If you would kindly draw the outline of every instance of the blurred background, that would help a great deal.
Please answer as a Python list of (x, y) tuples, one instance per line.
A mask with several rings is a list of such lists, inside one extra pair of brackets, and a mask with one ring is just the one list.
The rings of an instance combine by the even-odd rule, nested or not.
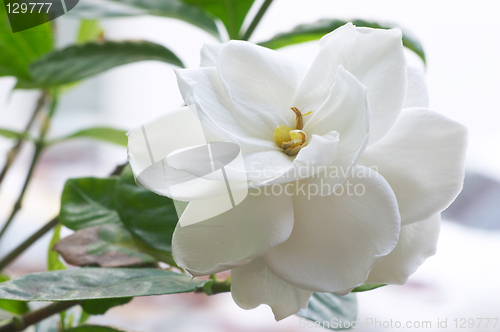
[[(444, 216), (437, 255), (431, 258), (402, 286), (388, 286), (358, 295), (360, 319), (376, 319), (380, 321), (432, 321), (429, 331), (445, 329), (437, 327), (437, 320), (447, 320), (449, 331), (456, 330), (454, 319), (500, 318), (500, 197), (500, 110), (497, 102), (500, 89), (500, 47), (497, 29), (500, 18), (500, 2), (479, 0), (469, 3), (448, 0), (434, 1), (418, 0), (339, 1), (329, 0), (275, 0), (250, 40), (256, 42), (266, 40), (301, 23), (310, 23), (322, 18), (363, 19), (394, 23), (412, 32), (422, 43), (427, 56), (427, 68), (411, 50), (407, 52), (409, 63), (425, 70), (429, 88), (431, 108), (466, 125), (470, 133), (465, 190)], [(86, 81), (63, 96), (50, 133), (56, 137), (90, 126), (107, 125), (127, 130), (158, 116), (169, 109), (183, 104), (171, 66), (157, 62), (141, 62), (116, 68)], [(270, 307), (264, 306), (248, 311), (240, 310), (227, 293), (210, 297), (191, 294), (136, 298), (128, 306), (112, 308), (105, 316), (93, 316), (90, 321), (144, 332), (239, 331), (300, 331), (317, 328), (303, 326), (296, 315), (275, 323)], [(107, 176), (117, 164), (126, 162), (126, 148), (86, 140), (75, 140), (53, 146), (43, 155), (27, 193), (23, 209), (6, 235), (0, 249), (1, 257), (58, 213), (60, 197), (66, 178), (86, 176)], [(101, 21), (107, 39), (145, 39), (167, 46), (181, 58), (187, 67), (198, 67), (200, 50), (203, 44), (217, 42), (210, 34), (175, 19), (143, 16), (138, 18), (114, 18)], [(12, 91), (16, 80), (12, 78), (0, 78), (0, 126), (22, 131), (38, 96), (36, 92)], [(0, 219), (5, 220), (21, 188), (34, 147), (27, 144), (2, 185), (0, 193)], [(50, 233), (24, 253), (8, 270), (13, 276), (44, 270)], [(70, 45), (77, 33), (78, 19), (66, 14), (58, 20), (58, 46)], [(318, 50), (317, 41), (279, 50), (310, 64)], [(0, 166), (5, 162), (5, 156), (13, 142), (0, 137)], [(495, 328), (464, 328), (477, 331), (500, 331), (500, 321)], [(256, 1), (253, 12), (259, 8), (263, 1)], [(382, 330), (371, 325), (364, 330)]]

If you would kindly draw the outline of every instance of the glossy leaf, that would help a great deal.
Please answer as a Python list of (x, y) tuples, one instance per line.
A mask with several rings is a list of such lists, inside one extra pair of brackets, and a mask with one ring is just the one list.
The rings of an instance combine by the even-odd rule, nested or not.
[(352, 292), (362, 292), (371, 290), (388, 285), (386, 284), (374, 284), (366, 283), (353, 289)]
[(341, 326), (335, 322), (354, 322), (357, 318), (357, 302), (355, 294), (349, 294), (345, 296), (342, 296), (331, 293), (313, 293), (307, 309), (302, 309), (297, 315), (312, 321), (323, 323), (321, 326), (332, 330), (340, 330), (349, 329), (351, 326)]
[(131, 301), (133, 297), (127, 297), (125, 298), (120, 298), (102, 299), (86, 300), (81, 302), (80, 304), (84, 311), (89, 314), (94, 315), (101, 315), (111, 308), (116, 306), (123, 305)]
[(231, 39), (238, 39), (242, 25), (248, 13), (254, 2), (254, 0), (182, 0), (186, 3), (198, 7), (220, 19), (223, 23)]
[(5, 282), (0, 284), (0, 298), (5, 299), (27, 301), (63, 301), (131, 297), (180, 293), (193, 291), (205, 284), (206, 280), (193, 279), (188, 276), (165, 270), (148, 268), (81, 268), (29, 274)]
[(28, 65), (35, 59), (48, 52), (53, 48), (53, 40), (50, 23), (43, 24), (25, 31), (21, 31), (13, 34), (5, 8), (2, 4), (0, 7), (0, 76), (14, 76), (23, 81), (31, 81)]
[(83, 325), (73, 328), (64, 330), (66, 331), (64, 332), (124, 332), (126, 331), (120, 330), (106, 326), (92, 325)]
[(83, 44), (89, 42), (94, 42), (102, 40), (103, 36), (103, 30), (98, 20), (87, 20), (85, 19), (81, 21), (76, 41), (76, 44)]
[(49, 53), (36, 61), (30, 65), (30, 72), (35, 82), (40, 86), (45, 87), (70, 83), (99, 74), (107, 70), (123, 65), (135, 62), (149, 60), (156, 60), (183, 67), (181, 60), (173, 53), (168, 49), (163, 46), (147, 41), (107, 41), (98, 43), (88, 43), (81, 45), (75, 45)]
[[(326, 34), (348, 23), (349, 21), (334, 19), (323, 19), (311, 24), (303, 24), (296, 27), (292, 30), (288, 32), (278, 34), (269, 40), (259, 43), (259, 45), (273, 49), (277, 49), (283, 47), (296, 44), (320, 39), (322, 37)], [(424, 63), (426, 62), (424, 50), (421, 44), (412, 34), (407, 31), (403, 30), (403, 45), (417, 54), (421, 58)], [(397, 26), (361, 20), (352, 20), (350, 22), (359, 27), (366, 27), (384, 29), (397, 28)]]
[(157, 260), (152, 256), (146, 253), (147, 250), (145, 245), (140, 245), (146, 250), (140, 250), (139, 245), (132, 236), (122, 225), (114, 224), (106, 224), (97, 226), (85, 228), (80, 230), (58, 242), (53, 249), (60, 253), (64, 259), (69, 264), (79, 266), (94, 266), (109, 267), (130, 266), (156, 262)]
[(136, 185), (131, 169), (128, 165), (123, 171), (118, 182), (116, 190), (116, 205), (120, 217), (127, 229), (146, 243), (151, 246), (159, 250), (170, 252), (172, 236), (178, 219), (174, 204), (172, 200), (166, 197), (160, 196), (146, 189)]
[(53, 250), (54, 245), (59, 241), (60, 237), (61, 224), (59, 224), (54, 228), (53, 233), (53, 235), (49, 245), (48, 251), (47, 264), (47, 270), (49, 271), (66, 269), (66, 267), (59, 259), (59, 254), (57, 251)]
[[(0, 309), (7, 311), (16, 315), (21, 315), (26, 313), (29, 312), (29, 308), (26, 302), (19, 301), (15, 300), (10, 300), (0, 299)], [(4, 274), (0, 274), (0, 283), (5, 281), (10, 280), (10, 278)]]
[(101, 178), (79, 178), (77, 179), (71, 179), (66, 182), (61, 198), (61, 207), (59, 217), (62, 224), (70, 229), (77, 230), (93, 226), (107, 224), (122, 224), (115, 207), (114, 196), (115, 187), (117, 183), (117, 178), (99, 179)]
[(220, 37), (216, 22), (206, 12), (195, 6), (190, 5), (180, 0), (88, 0), (82, 2), (68, 14), (88, 18), (111, 17), (116, 17), (142, 15), (153, 15), (173, 18), (185, 21), (206, 31), (220, 40)]
[(126, 134), (126, 131), (108, 127), (95, 127), (81, 130), (65, 137), (56, 139), (48, 144), (53, 144), (57, 143), (71, 139), (82, 138), (86, 138), (98, 140), (124, 146), (126, 147), (128, 142)]

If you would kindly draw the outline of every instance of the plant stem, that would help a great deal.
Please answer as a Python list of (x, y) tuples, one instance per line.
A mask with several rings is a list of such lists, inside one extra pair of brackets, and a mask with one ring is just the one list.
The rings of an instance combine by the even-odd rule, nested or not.
[(30, 312), (18, 318), (15, 318), (9, 323), (0, 327), (0, 332), (16, 332), (25, 330), (26, 328), (39, 322), (55, 314), (59, 313), (79, 304), (79, 301), (66, 301), (64, 302), (57, 302), (35, 311)]
[(254, 18), (249, 26), (241, 39), (241, 40), (248, 41), (251, 36), (259, 23), (271, 4), (273, 0), (265, 0)]
[(17, 247), (0, 260), (0, 272), (6, 267), (13, 261), (22, 253), (35, 242), (44, 235), (48, 232), (59, 223), (58, 217), (55, 217), (46, 224), (31, 236), (23, 242)]
[(10, 168), (17, 157), (25, 139), (29, 134), (30, 129), (39, 112), (40, 112), (44, 105), (46, 101), (47, 95), (47, 91), (42, 91), (42, 92), (37, 102), (34, 110), (23, 132), (22, 136), (18, 139), (16, 143), (8, 152), (7, 157), (6, 163), (0, 173), (0, 184), (1, 184), (5, 176)]
[(224, 280), (220, 281), (217, 279), (215, 273), (214, 275), (210, 275), (210, 278), (211, 282), (208, 282), (203, 286), (197, 289), (195, 292), (200, 293), (204, 293), (208, 295), (212, 295), (225, 292), (230, 292), (231, 288), (231, 276)]
[[(6, 267), (35, 242), (48, 232), (59, 223), (58, 217), (55, 217), (42, 227), (36, 232), (17, 247), (0, 260), (0, 272)], [(109, 176), (120, 175), (123, 169), (127, 164), (118, 165)]]
[(17, 200), (9, 217), (0, 232), (0, 240), (14, 219), (19, 210), (22, 208), (23, 199), (30, 181), (32, 177), (34, 170), (44, 149), (45, 145), (45, 137), (49, 130), (50, 126), (50, 121), (57, 107), (58, 99), (57, 90), (53, 95), (48, 115), (44, 119), (41, 125), (40, 135), (38, 139), (35, 143), (35, 150), (30, 166), (29, 170), (24, 183), (20, 194)]

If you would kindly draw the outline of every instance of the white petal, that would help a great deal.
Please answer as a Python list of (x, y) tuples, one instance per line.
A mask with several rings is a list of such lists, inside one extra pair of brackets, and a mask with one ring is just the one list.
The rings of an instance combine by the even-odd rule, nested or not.
[[(371, 269), (379, 258), (391, 252), (396, 245), (400, 230), (400, 219), (396, 199), (390, 187), (383, 177), (373, 171), (358, 165), (353, 173), (335, 193), (326, 197), (314, 195), (311, 188), (304, 188), (305, 194), (293, 195), (295, 225), (291, 237), (282, 244), (272, 249), (263, 256), (263, 260), (271, 271), (280, 278), (298, 287), (321, 292), (344, 292), (364, 283)], [(343, 194), (339, 189), (344, 188)]]
[(205, 144), (204, 132), (198, 119), (194, 108), (184, 107), (169, 111), (160, 117), (154, 120), (139, 126), (133, 129), (128, 133), (128, 159), (134, 173), (138, 180), (147, 188), (161, 195), (169, 196), (168, 185), (164, 175), (164, 171), (162, 160), (168, 155), (175, 150), (187, 147)]
[(302, 309), (306, 308), (313, 292), (296, 287), (277, 277), (268, 269), (263, 261), (259, 258), (243, 266), (231, 270), (231, 293), (234, 300), (242, 309), (252, 309), (262, 304), (266, 304), (271, 307), (277, 321), (296, 313)]
[(317, 110), (326, 98), (334, 79), (337, 68), (340, 64), (368, 88), (368, 98), (371, 115), (370, 143), (376, 142), (388, 132), (395, 122), (403, 106), (406, 93), (407, 82), (406, 61), (401, 40), (402, 36), (400, 30), (366, 29), (357, 28), (349, 23), (322, 38), (320, 45), (321, 49), (297, 91), (295, 106), (304, 112)]
[(340, 135), (336, 156), (330, 165), (320, 165), (323, 166), (330, 166), (317, 175), (310, 178), (307, 181), (312, 184), (320, 186), (327, 184), (331, 189), (322, 191), (321, 195), (328, 195), (349, 176), (350, 172), (365, 148), (368, 140), (370, 116), (367, 103), (366, 88), (351, 74), (339, 66), (337, 70), (335, 81), (331, 88), (328, 96), (322, 106), (311, 115), (304, 127), (304, 131), (316, 134), (322, 135), (332, 130), (337, 131)]
[(427, 220), (418, 222), (408, 225), (402, 226), (398, 243), (392, 252), (380, 260), (371, 271), (367, 281), (369, 283), (380, 283), (401, 285), (405, 283), (410, 275), (412, 275), (425, 260), (436, 253), (440, 227), (440, 213)]
[(216, 68), (205, 67), (196, 69), (175, 69), (180, 90), (187, 105), (195, 104), (203, 127), (211, 133), (224, 140), (236, 143), (243, 149), (253, 149), (258, 151), (275, 150), (279, 150), (273, 141), (256, 137), (255, 132), (259, 130), (264, 130), (257, 124), (255, 124), (255, 131), (250, 133), (238, 120), (231, 109), (231, 103), (226, 94), (218, 77)]
[(250, 170), (249, 176), (252, 176), (254, 180), (264, 180), (260, 182), (253, 182), (254, 186), (259, 186), (285, 183), (301, 179), (309, 178), (326, 169), (335, 160), (337, 153), (339, 141), (339, 135), (335, 130), (322, 136), (313, 135), (307, 146), (301, 149), (298, 154), (293, 160), (282, 152), (278, 152), (284, 155), (271, 160), (265, 157), (271, 157), (271, 153), (260, 152), (253, 155), (249, 156)]
[(273, 247), (285, 241), (290, 235), (293, 225), (293, 209), (291, 197), (286, 195), (274, 196), (256, 195), (251, 191), (244, 201), (232, 209), (224, 213), (207, 220), (191, 225), (180, 227), (183, 218), (190, 218), (190, 213), (198, 214), (204, 211), (199, 209), (200, 202), (190, 202), (183, 214), (174, 233), (172, 242), (173, 254), (175, 260), (178, 265), (185, 268), (194, 275), (206, 275), (215, 273), (248, 263), (253, 259), (260, 256)]
[(450, 205), (460, 192), (463, 184), (465, 155), (467, 144), (467, 130), (464, 126), (428, 109), (413, 108), (404, 110), (391, 132), (382, 140), (366, 149), (359, 163), (369, 167), (376, 167), (379, 173), (386, 178), (397, 197), (403, 225), (427, 219), (443, 210)]
[(217, 62), (217, 58), (224, 44), (204, 44), (202, 48), (200, 53), (201, 57), (200, 62), (200, 67), (216, 67)]
[[(290, 125), (295, 123), (295, 113), (291, 110), (293, 98), (297, 87), (306, 71), (302, 65), (291, 58), (278, 52), (246, 42), (232, 41), (222, 48), (217, 59), (217, 68), (223, 85), (231, 102), (231, 112), (248, 131), (272, 141), (275, 127), (281, 124)], [(259, 126), (263, 130), (257, 130)]]
[(407, 93), (404, 108), (417, 107), (429, 108), (429, 98), (426, 80), (424, 73), (419, 69), (412, 66), (408, 66), (407, 70), (408, 76), (408, 82)]

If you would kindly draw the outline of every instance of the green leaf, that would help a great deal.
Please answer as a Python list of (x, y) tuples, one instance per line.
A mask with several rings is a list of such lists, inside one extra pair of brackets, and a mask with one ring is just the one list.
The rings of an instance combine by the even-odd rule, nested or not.
[(14, 76), (23, 81), (31, 81), (28, 65), (35, 59), (48, 52), (53, 48), (53, 38), (51, 32), (52, 28), (50, 23), (43, 24), (27, 30), (14, 33), (13, 34), (4, 5), (0, 5), (0, 76)]
[(107, 70), (123, 65), (135, 62), (149, 60), (156, 60), (183, 67), (181, 60), (173, 53), (168, 49), (160, 45), (146, 41), (106, 41), (98, 43), (93, 42), (80, 45), (75, 45), (49, 53), (31, 64), (30, 67), (31, 74), (35, 82), (40, 86), (45, 87), (70, 83), (99, 74)]
[(59, 241), (60, 237), (61, 224), (59, 223), (54, 229), (52, 238), (50, 242), (48, 250), (47, 265), (47, 270), (49, 271), (58, 270), (62, 270), (66, 269), (66, 267), (59, 259), (59, 253), (53, 250), (54, 245)]
[(49, 142), (49, 145), (54, 144), (71, 139), (80, 138), (87, 138), (94, 139), (115, 144), (120, 145), (126, 147), (128, 142), (126, 134), (126, 131), (113, 128), (109, 127), (95, 127), (81, 130), (70, 135), (65, 137), (56, 139), (53, 141)]
[(101, 315), (111, 308), (116, 306), (123, 305), (130, 302), (132, 299), (132, 297), (128, 297), (124, 298), (116, 298), (104, 299), (86, 300), (81, 302), (80, 304), (84, 311), (89, 314), (94, 315)]
[[(319, 39), (325, 35), (349, 22), (336, 19), (323, 19), (311, 24), (303, 24), (296, 27), (292, 30), (288, 32), (278, 34), (269, 40), (259, 43), (259, 45), (272, 49), (276, 49), (287, 46)], [(403, 30), (403, 45), (417, 54), (425, 64), (426, 62), (425, 54), (421, 44), (412, 34), (407, 31)], [(384, 29), (397, 28), (397, 26), (385, 24), (384, 25), (374, 22), (359, 20), (353, 20), (350, 22), (359, 27), (366, 27)]]
[(171, 242), (174, 230), (177, 223), (178, 219), (174, 204), (172, 200), (166, 197), (160, 196), (144, 188), (137, 186), (130, 166), (127, 166), (123, 171), (118, 181), (116, 189), (116, 206), (120, 217), (127, 229), (146, 243), (152, 247), (162, 251), (171, 252)]
[(147, 253), (149, 248), (131, 235), (122, 225), (114, 224), (106, 224), (79, 230), (60, 241), (54, 246), (54, 250), (60, 253), (68, 264), (80, 266), (96, 266), (107, 267), (130, 266), (157, 262), (155, 258)]
[(388, 285), (386, 284), (374, 284), (366, 283), (353, 289), (352, 292), (362, 292), (371, 290)]
[(331, 293), (313, 293), (307, 309), (303, 309), (296, 315), (305, 318), (314, 322), (320, 322), (321, 326), (333, 330), (340, 330), (349, 329), (351, 326), (340, 326), (340, 319), (342, 323), (349, 322), (354, 322), (357, 318), (357, 302), (355, 294), (349, 294), (345, 296), (342, 296)]
[(194, 291), (205, 284), (206, 280), (193, 279), (188, 276), (165, 270), (149, 268), (81, 268), (29, 274), (0, 284), (0, 298), (5, 299), (25, 301), (64, 301), (130, 297), (181, 293)]
[(0, 136), (3, 136), (7, 138), (13, 138), (18, 139), (23, 137), (23, 134), (18, 132), (13, 131), (8, 129), (4, 129), (0, 128)]
[(101, 40), (103, 37), (104, 32), (98, 20), (87, 20), (85, 19), (81, 21), (76, 41), (76, 44), (83, 44), (89, 42), (95, 42)]
[(238, 39), (242, 25), (248, 13), (254, 2), (254, 0), (182, 0), (186, 3), (198, 7), (220, 19), (223, 23), (227, 30), (228, 34), (231, 39)]
[[(21, 315), (26, 313), (29, 312), (29, 308), (26, 302), (19, 301), (15, 300), (8, 300), (0, 299), (0, 309), (4, 310), (17, 315)], [(10, 278), (4, 274), (0, 274), (0, 283), (5, 281), (10, 280)]]
[(66, 331), (64, 332), (126, 332), (122, 330), (117, 330), (117, 329), (106, 326), (92, 325), (83, 325), (73, 328), (64, 330)]
[(110, 17), (116, 17), (138, 15), (153, 15), (173, 18), (185, 21), (206, 31), (220, 40), (220, 37), (216, 22), (206, 12), (195, 6), (192, 6), (179, 0), (112, 0), (108, 1), (102, 0), (97, 1), (93, 0), (83, 1), (68, 14), (87, 18)]
[(114, 196), (114, 191), (118, 180), (115, 178), (102, 179), (98, 178), (80, 178), (78, 179), (71, 179), (66, 182), (61, 198), (61, 207), (59, 217), (62, 224), (70, 229), (77, 230), (93, 226), (105, 224), (122, 224), (115, 207)]

